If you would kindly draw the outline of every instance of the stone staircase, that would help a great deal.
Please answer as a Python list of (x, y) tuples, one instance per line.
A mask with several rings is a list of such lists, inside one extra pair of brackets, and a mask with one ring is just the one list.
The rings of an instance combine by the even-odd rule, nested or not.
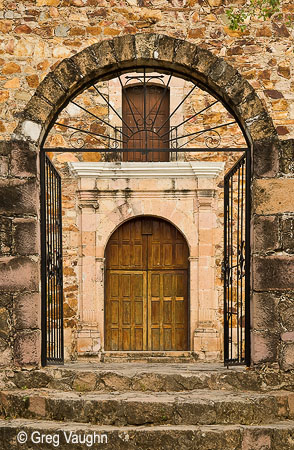
[[(1, 395), (0, 402), (0, 449), (78, 449), (95, 448), (135, 450), (163, 449), (174, 450), (196, 449), (203, 450), (294, 450), (294, 375), (271, 370), (257, 371), (238, 368), (228, 370), (213, 364), (125, 364), (81, 363), (32, 371), (3, 371), (0, 379)], [(20, 439), (27, 435), (27, 442), (19, 445), (17, 437), (20, 432)]]

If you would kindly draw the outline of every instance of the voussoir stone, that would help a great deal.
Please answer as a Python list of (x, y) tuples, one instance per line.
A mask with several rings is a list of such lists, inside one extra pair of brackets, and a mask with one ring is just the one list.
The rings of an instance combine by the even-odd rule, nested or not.
[(288, 139), (290, 140), (282, 141), (280, 143), (280, 171), (285, 174), (293, 174), (294, 172), (294, 139)]
[(274, 126), (271, 118), (267, 115), (263, 115), (253, 120), (250, 120), (246, 121), (246, 125), (249, 132), (252, 140), (254, 141), (258, 141), (266, 139), (270, 137), (271, 135), (272, 139), (276, 138), (277, 134), (276, 130)]
[(94, 44), (89, 48), (91, 52), (92, 57), (96, 64), (96, 70), (100, 69), (101, 73), (110, 66), (115, 65), (117, 62), (114, 47), (109, 43), (113, 41), (105, 40), (100, 43)]
[(99, 67), (98, 66), (97, 61), (95, 61), (93, 54), (89, 47), (78, 53), (71, 58), (71, 61), (74, 65), (76, 70), (81, 76), (84, 82), (91, 79), (95, 78), (97, 75)]
[(72, 64), (70, 59), (64, 59), (54, 70), (54, 77), (62, 87), (62, 89), (70, 93), (74, 90), (78, 83), (81, 79), (81, 74), (77, 71), (75, 66)]
[(236, 112), (238, 112), (239, 116), (245, 124), (246, 119), (247, 120), (252, 119), (256, 117), (257, 116), (263, 116), (267, 114), (265, 109), (261, 101), (255, 92), (250, 92), (243, 100), (240, 104), (236, 105)]
[(224, 93), (229, 101), (229, 102), (235, 106), (238, 105), (244, 101), (248, 95), (254, 92), (254, 91), (251, 85), (238, 73), (237, 73), (235, 77), (232, 78), (231, 82), (224, 87)]
[(222, 88), (231, 82), (231, 80), (235, 77), (237, 73), (236, 69), (235, 69), (224, 60), (220, 58), (211, 66), (209, 73), (210, 85), (213, 81), (218, 87), (218, 88)]
[(135, 37), (135, 52), (137, 63), (144, 62), (144, 60), (149, 60), (154, 58), (154, 52), (157, 51), (158, 43), (158, 35), (154, 33), (146, 34), (140, 33), (142, 34), (136, 34)]
[[(193, 67), (197, 71), (199, 79), (204, 82), (210, 84), (211, 82), (210, 78), (209, 75), (211, 69), (217, 61), (218, 60), (216, 56), (214, 55), (209, 51), (200, 47), (197, 47), (195, 57), (193, 61)], [(190, 61), (190, 64), (192, 64), (192, 61)], [(215, 81), (212, 81), (213, 85)]]
[[(157, 48), (158, 54), (158, 60), (161, 61), (166, 61), (171, 63), (173, 61), (174, 51), (174, 43), (175, 45), (174, 39), (173, 39), (168, 36), (163, 35), (159, 35), (158, 42), (158, 50)], [(154, 54), (155, 58), (157, 57), (156, 53), (155, 55)]]
[(134, 56), (135, 52), (135, 40), (134, 35), (126, 35), (121, 37), (113, 39), (112, 43), (117, 62), (121, 65), (125, 62), (133, 61)]
[(53, 115), (55, 111), (55, 107), (47, 102), (43, 99), (36, 95), (34, 95), (30, 100), (27, 105), (23, 113), (24, 119), (43, 124), (47, 124)]
[(45, 98), (46, 99), (57, 108), (63, 103), (66, 97), (66, 94), (64, 90), (55, 80), (52, 74), (48, 74), (44, 80), (39, 86), (36, 91), (36, 94)]
[(185, 41), (181, 40), (177, 40), (175, 43), (174, 48), (174, 52), (173, 63), (188, 67), (193, 67), (196, 60), (197, 61), (197, 47), (192, 43)]

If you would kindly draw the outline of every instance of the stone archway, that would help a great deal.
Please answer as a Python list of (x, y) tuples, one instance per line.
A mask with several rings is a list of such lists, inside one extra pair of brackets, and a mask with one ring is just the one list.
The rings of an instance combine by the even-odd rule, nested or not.
[(215, 56), (209, 51), (189, 42), (163, 35), (145, 34), (128, 35), (94, 44), (70, 58), (63, 61), (50, 73), (44, 79), (29, 102), (22, 115), (22, 119), (15, 131), (15, 138), (22, 140), (28, 140), (41, 145), (49, 130), (52, 120), (65, 105), (71, 97), (84, 89), (88, 83), (112, 73), (119, 69), (126, 69), (134, 67), (134, 60), (136, 65), (141, 65), (175, 70), (183, 77), (195, 80), (207, 90), (213, 92), (235, 116), (249, 144), (253, 145), (265, 141), (274, 139), (277, 135), (271, 119), (259, 98), (250, 84), (242, 77), (240, 73), (224, 60)]
[[(38, 152), (39, 147), (44, 141), (54, 118), (72, 96), (86, 87), (88, 83), (100, 77), (105, 77), (119, 69), (127, 69), (134, 66), (134, 61), (139, 65), (159, 67), (163, 70), (172, 68), (183, 77), (195, 80), (207, 90), (213, 92), (236, 118), (253, 152), (253, 175), (256, 179), (266, 177), (276, 177), (278, 169), (278, 156), (277, 135), (271, 119), (251, 85), (231, 66), (222, 59), (218, 58), (208, 51), (189, 42), (175, 39), (167, 36), (154, 34), (139, 34), (119, 37), (112, 40), (95, 44), (70, 58), (63, 61), (48, 75), (40, 85), (24, 111), (20, 122), (14, 134), (14, 138), (18, 143), (18, 147), (24, 146), (29, 148), (28, 153)], [(36, 334), (33, 340), (32, 361), (29, 356), (23, 363), (39, 363), (39, 338)], [(253, 204), (255, 201), (255, 194), (260, 192), (260, 183), (256, 182), (253, 191)], [(258, 339), (265, 340), (265, 336), (257, 330)], [(38, 195), (38, 180), (34, 186), (36, 198)], [(253, 362), (258, 362), (264, 358), (257, 355)], [(24, 342), (20, 336), (20, 346), (25, 346)], [(260, 267), (257, 260), (257, 272)], [(28, 339), (28, 334), (24, 337)]]

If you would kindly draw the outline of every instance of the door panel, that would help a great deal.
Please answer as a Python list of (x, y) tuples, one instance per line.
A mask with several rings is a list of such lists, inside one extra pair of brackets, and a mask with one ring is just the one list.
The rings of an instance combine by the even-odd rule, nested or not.
[(187, 350), (188, 344), (188, 323), (187, 284), (187, 271), (173, 271), (168, 272), (164, 271), (156, 272), (151, 270), (148, 274), (148, 310), (152, 313), (148, 315), (148, 350)]
[(113, 234), (106, 248), (106, 269), (144, 270), (143, 269), (147, 270), (147, 235), (142, 235), (142, 218), (136, 219), (127, 222), (117, 229)]
[(188, 269), (188, 258), (189, 254), (188, 247), (183, 237), (175, 227), (169, 223), (165, 221), (157, 219), (154, 219), (152, 225), (152, 234), (148, 235), (148, 267), (150, 270), (159, 269)]
[(106, 336), (105, 349), (110, 350), (188, 350), (188, 291), (187, 287), (188, 263), (188, 247), (182, 235), (169, 223), (161, 219), (147, 217), (135, 219), (124, 224), (115, 231), (108, 244), (106, 251), (107, 282), (105, 311), (106, 325)]
[(108, 350), (146, 350), (146, 338), (147, 326), (146, 315), (147, 311), (146, 302), (147, 287), (146, 280), (146, 276), (147, 272), (131, 271), (118, 271), (108, 270), (106, 282), (106, 337), (105, 348)]

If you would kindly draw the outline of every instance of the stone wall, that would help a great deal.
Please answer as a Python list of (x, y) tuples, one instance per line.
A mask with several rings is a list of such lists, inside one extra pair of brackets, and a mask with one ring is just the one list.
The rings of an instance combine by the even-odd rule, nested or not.
[(39, 234), (39, 207), (37, 173), (37, 153), (29, 143), (1, 142), (0, 151), (1, 170), (0, 181), (0, 275), (1, 280), (0, 291), (0, 365), (40, 365), (40, 307), (39, 284), (40, 278), (39, 269), (40, 255)]
[[(294, 137), (294, 109), (291, 103), (294, 95), (292, 38), (282, 21), (265, 22), (252, 17), (250, 27), (243, 33), (229, 30), (223, 0), (210, 0), (206, 2), (198, 0), (28, 0), (21, 2), (13, 2), (9, 0), (0, 0), (0, 31), (1, 43), (0, 66), (0, 101), (1, 105), (0, 128), (1, 139), (9, 139), (17, 124), (19, 115), (43, 78), (62, 60), (70, 57), (94, 43), (117, 36), (142, 32), (153, 32), (167, 34), (176, 38), (185, 39), (209, 49), (216, 55), (222, 57), (233, 65), (252, 85), (270, 112), (281, 138), (286, 139)], [(283, 0), (283, 10), (285, 14), (294, 11), (291, 0)], [(238, 5), (243, 2), (236, 0), (229, 5)]]
[[(119, 61), (124, 60), (130, 64), (132, 55), (129, 50), (136, 47), (138, 61), (152, 60), (156, 48), (160, 63), (169, 67), (175, 65), (185, 73), (196, 76), (203, 80), (230, 104), (240, 119), (246, 133), (253, 145), (253, 174), (254, 178), (252, 191), (253, 207), (252, 235), (253, 239), (252, 308), (255, 313), (252, 318), (252, 334), (253, 364), (280, 362), (283, 369), (294, 369), (294, 340), (291, 313), (293, 298), (293, 257), (291, 253), (292, 220), (294, 207), (293, 198), (290, 194), (293, 190), (293, 144), (291, 140), (279, 142), (269, 117), (250, 86), (225, 62), (191, 44), (175, 42), (171, 39), (140, 35), (133, 40), (126, 38), (113, 44)], [(105, 42), (100, 46), (95, 46), (61, 64), (40, 87), (23, 114), (16, 136), (27, 141), (36, 142), (45, 132), (51, 118), (70, 93), (98, 74), (103, 72), (106, 65), (117, 65), (111, 45)], [(6, 295), (3, 308), (4, 328), (4, 347), (9, 348), (15, 341), (13, 360), (29, 364), (36, 361), (39, 347), (38, 334), (38, 325), (22, 319), (21, 324), (13, 319), (11, 306), (17, 299), (17, 292), (37, 292), (39, 287), (38, 268), (38, 249), (29, 248), (24, 256), (20, 253), (21, 245), (14, 246), (7, 237), (4, 245), (2, 290)], [(37, 186), (36, 172), (33, 176), (30, 171), (33, 166), (29, 157), (37, 147), (20, 143), (16, 148), (16, 153), (25, 145), (17, 167), (12, 156), (14, 144), (3, 145), (4, 159), (11, 158), (10, 167), (5, 179), (1, 180), (5, 189), (1, 191), (10, 193), (12, 200), (7, 203), (8, 193), (2, 197), (5, 227), (15, 227), (13, 233), (17, 233), (17, 220), (32, 219), (34, 223), (38, 213)], [(266, 53), (261, 53), (258, 42), (267, 42), (268, 38), (256, 36), (257, 30), (266, 29), (259, 23), (253, 34), (255, 40), (250, 44), (243, 41), (245, 56), (241, 57), (236, 49), (238, 62), (230, 56), (231, 62), (242, 71), (248, 62), (256, 65), (256, 52), (261, 56), (262, 73), (271, 64), (281, 64), (286, 60), (282, 50), (287, 38), (278, 37), (271, 44), (275, 51), (275, 58), (269, 58), (267, 52), (271, 53), (272, 49), (268, 47)], [(7, 102), (3, 110), (8, 122), (12, 124), (11, 111), (16, 115), (23, 109), (23, 103), (10, 103), (10, 94), (22, 91), (7, 87), (2, 97)], [(280, 83), (281, 95), (291, 100), (292, 94), (290, 77)], [(22, 52), (18, 51), (19, 59), (23, 58), (23, 65), (34, 70), (33, 62), (22, 46)], [(264, 83), (261, 88), (271, 92), (266, 103), (270, 111), (274, 102), (271, 96), (280, 96), (275, 89), (269, 89), (271, 80), (266, 89)], [(227, 41), (223, 34), (213, 52), (219, 54)], [(286, 108), (283, 121), (288, 127), (292, 107), (283, 103)], [(267, 76), (276, 77), (279, 71), (283, 80), (288, 72), (273, 68)], [(178, 17), (184, 17), (183, 11), (170, 6), (167, 11), (176, 12)], [(206, 39), (196, 38), (197, 42), (207, 47)], [(13, 40), (5, 43), (13, 54)], [(279, 133), (278, 115), (272, 113)], [(260, 93), (260, 87), (251, 78), (250, 82)], [(232, 46), (239, 37), (231, 36), (229, 40)], [(170, 34), (176, 33), (171, 20), (169, 30)], [(194, 8), (199, 8), (198, 4), (186, 10), (195, 13)], [(17, 40), (17, 45), (22, 45), (27, 40)], [(270, 31), (283, 29), (273, 25)], [(22, 348), (33, 349), (24, 354)], [(179, 20), (176, 29), (184, 23)], [(2, 23), (10, 22), (8, 16)], [(205, 33), (211, 29), (203, 26)], [(62, 80), (63, 88), (57, 89)], [(93, 53), (97, 59), (94, 65)], [(75, 6), (67, 11), (75, 11)], [(263, 311), (258, 307), (263, 303)], [(18, 331), (19, 325), (25, 329)], [(205, 23), (210, 21), (207, 15)], [(6, 155), (7, 148), (12, 148)]]
[(257, 362), (271, 363), (278, 360), (284, 370), (294, 369), (294, 260), (293, 256), (294, 250), (294, 203), (293, 199), (294, 185), (293, 173), (294, 141), (289, 140), (276, 144), (277, 150), (278, 164), (271, 164), (270, 171), (267, 155), (269, 149), (264, 148), (263, 161), (264, 177), (262, 177), (262, 170), (258, 169), (259, 177), (255, 179), (253, 186), (254, 197), (252, 229), (253, 239), (252, 246), (253, 260), (252, 283), (253, 287), (252, 306), (252, 334), (253, 338), (252, 359)]

